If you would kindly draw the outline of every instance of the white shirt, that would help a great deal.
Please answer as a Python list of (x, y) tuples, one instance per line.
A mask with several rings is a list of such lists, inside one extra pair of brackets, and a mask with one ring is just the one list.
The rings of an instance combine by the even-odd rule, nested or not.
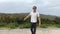
[(39, 17), (39, 13), (37, 12), (33, 13), (35, 12), (31, 12), (29, 15), (31, 16), (31, 21), (32, 23), (36, 23), (37, 21), (37, 17)]

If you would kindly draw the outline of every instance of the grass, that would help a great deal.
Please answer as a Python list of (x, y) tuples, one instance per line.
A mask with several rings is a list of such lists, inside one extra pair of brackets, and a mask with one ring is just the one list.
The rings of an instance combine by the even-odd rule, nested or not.
[(25, 24), (21, 24), (20, 23), (19, 28), (30, 28), (30, 23), (23, 23)]
[(10, 23), (5, 26), (8, 28), (14, 29), (18, 27), (18, 24), (16, 23)]
[(41, 28), (60, 28), (60, 24), (43, 24), (42, 23)]
[[(21, 29), (26, 28), (30, 28), (30, 23), (28, 22), (26, 22), (22, 24), (17, 24), (16, 22), (7, 24), (8, 23), (2, 23), (1, 21), (0, 25), (0, 29), (13, 29), (20, 28)], [(60, 24), (41, 24), (41, 28), (60, 28)]]

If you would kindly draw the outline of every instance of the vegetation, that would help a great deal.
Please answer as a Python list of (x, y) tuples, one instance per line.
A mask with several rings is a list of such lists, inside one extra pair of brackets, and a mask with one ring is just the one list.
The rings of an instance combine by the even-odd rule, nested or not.
[[(29, 21), (30, 17), (28, 20), (24, 21), (23, 22), (23, 18), (28, 14), (0, 14), (0, 29), (2, 27), (11, 28), (9, 29), (20, 28), (29, 28), (30, 26), (30, 19)], [(50, 19), (41, 17), (41, 22), (42, 20), (41, 27), (42, 28), (54, 28), (55, 27), (60, 28), (60, 17), (57, 17), (53, 19), (52, 18)], [(37, 23), (37, 25), (38, 25), (38, 24)]]

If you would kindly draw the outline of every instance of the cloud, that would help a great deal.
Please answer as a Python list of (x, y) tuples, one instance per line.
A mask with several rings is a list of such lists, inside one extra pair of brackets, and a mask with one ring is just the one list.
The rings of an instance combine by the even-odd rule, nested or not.
[(35, 5), (38, 7), (37, 11), (38, 11), (42, 14), (53, 15), (60, 16), (60, 0), (0, 0), (0, 12), (9, 13), (18, 13), (27, 12), (31, 12), (32, 10), (32, 6)]
[(0, 0), (0, 3), (7, 2), (19, 2), (26, 3), (30, 3), (34, 1), (32, 0)]
[[(41, 0), (43, 1), (39, 0), (42, 2), (38, 2), (39, 4), (38, 3), (39, 6), (38, 11), (43, 14), (52, 15), (60, 16), (59, 11), (60, 13), (60, 0)], [(40, 7), (40, 5), (41, 5), (41, 6)]]

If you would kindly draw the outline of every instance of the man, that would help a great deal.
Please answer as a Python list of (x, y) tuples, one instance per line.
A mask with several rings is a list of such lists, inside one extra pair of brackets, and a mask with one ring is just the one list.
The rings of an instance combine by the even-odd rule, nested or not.
[(36, 34), (36, 28), (37, 18), (39, 22), (39, 28), (41, 24), (41, 23), (40, 19), (39, 14), (40, 13), (36, 12), (37, 7), (35, 6), (33, 6), (33, 12), (32, 12), (27, 16), (24, 18), (24, 22), (27, 18), (31, 17), (31, 30), (32, 34)]

